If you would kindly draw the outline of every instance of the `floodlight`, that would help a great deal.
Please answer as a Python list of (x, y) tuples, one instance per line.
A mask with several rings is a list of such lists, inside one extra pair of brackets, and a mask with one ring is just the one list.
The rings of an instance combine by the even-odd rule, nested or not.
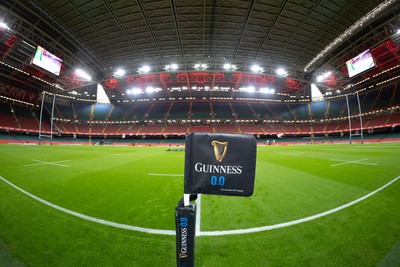
[(2, 22), (0, 22), (0, 28), (4, 28), (5, 29), (10, 30), (10, 29), (6, 23)]
[(78, 76), (86, 80), (91, 81), (92, 77), (91, 79), (91, 76), (84, 71), (80, 69), (78, 69), (75, 71)]
[(232, 71), (236, 69), (237, 68), (236, 65), (233, 65), (229, 63), (225, 63), (223, 66), (224, 69), (230, 71)]
[(168, 71), (173, 71), (178, 69), (178, 65), (176, 64), (169, 64), (171, 65), (167, 65), (163, 68)]
[(280, 68), (276, 70), (276, 73), (281, 76), (287, 76), (288, 72), (287, 74), (287, 71), (281, 68)]
[(271, 88), (265, 87), (262, 88), (261, 87), (259, 91), (262, 93), (267, 94), (274, 94), (275, 92), (275, 90)]
[(125, 75), (126, 71), (122, 69), (119, 69), (114, 72), (114, 76), (120, 77), (121, 76)]
[(316, 82), (320, 82), (328, 78), (332, 73), (333, 72), (329, 71), (327, 72), (326, 72), (318, 76), (317, 76), (316, 80), (318, 81)]
[(198, 63), (194, 65), (194, 68), (199, 70), (203, 70), (207, 68), (209, 66), (207, 64), (203, 63)]
[(251, 71), (256, 72), (262, 72), (263, 71), (263, 67), (262, 69), (259, 65), (254, 65), (252, 66), (251, 67)]
[(137, 87), (133, 88), (130, 90), (130, 93), (136, 95), (142, 93), (142, 90), (139, 88), (135, 88)]
[(155, 90), (155, 88), (150, 86), (149, 85), (146, 89), (146, 92), (149, 93), (153, 93)]
[(151, 67), (147, 65), (143, 65), (140, 69), (139, 67), (139, 72), (142, 73), (146, 73), (150, 72), (151, 68)]
[(246, 91), (251, 93), (255, 91), (255, 87), (254, 86), (250, 86), (246, 88), (248, 89)]

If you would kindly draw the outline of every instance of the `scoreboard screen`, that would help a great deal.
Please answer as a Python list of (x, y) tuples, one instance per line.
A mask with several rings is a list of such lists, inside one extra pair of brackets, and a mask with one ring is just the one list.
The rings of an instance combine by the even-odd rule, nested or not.
[(185, 157), (185, 170), (184, 193), (187, 194), (193, 193), (221, 195), (244, 196), (252, 196), (254, 189), (256, 159), (256, 140), (253, 135), (237, 134), (203, 133), (192, 133), (186, 138)]

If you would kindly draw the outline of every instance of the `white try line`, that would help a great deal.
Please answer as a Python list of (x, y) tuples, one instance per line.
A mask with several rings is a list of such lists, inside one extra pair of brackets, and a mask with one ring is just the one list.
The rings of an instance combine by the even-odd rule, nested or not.
[[(230, 230), (214, 231), (200, 231), (200, 222), (198, 221), (199, 229), (196, 228), (196, 236), (217, 236), (232, 235), (253, 233), (260, 232), (282, 228), (306, 222), (314, 220), (342, 210), (358, 203), (374, 195), (395, 182), (400, 179), (400, 175), (384, 185), (372, 192), (351, 202), (330, 210), (314, 215), (300, 219), (273, 225), (251, 228)], [(69, 210), (42, 199), (22, 189), (0, 176), (0, 179), (14, 188), (26, 195), (48, 206), (63, 212), (80, 218), (86, 220), (105, 225), (117, 228), (129, 230), (146, 233), (165, 235), (175, 235), (175, 230), (169, 230), (146, 228), (123, 224), (100, 219)], [(200, 219), (200, 208), (198, 211), (198, 220)], [(201, 200), (198, 201), (199, 209), (201, 205)]]
[(169, 176), (173, 177), (171, 176), (178, 177), (176, 176), (180, 177), (182, 177), (185, 175), (181, 174), (162, 174), (152, 173), (148, 173), (149, 176)]
[(362, 162), (369, 159), (368, 158), (364, 158), (364, 159), (355, 160), (351, 161), (341, 160), (336, 159), (332, 159), (330, 160), (337, 161), (341, 162), (343, 163), (339, 163), (330, 165), (331, 166), (336, 166), (348, 164), (356, 164), (373, 165), (379, 165), (375, 163)]
[(49, 162), (38, 160), (32, 160), (39, 163), (31, 164), (23, 165), (26, 167), (30, 166), (47, 165), (51, 165), (63, 167), (71, 167), (68, 165), (60, 164), (58, 163), (70, 162), (70, 160), (59, 161), (53, 162)]

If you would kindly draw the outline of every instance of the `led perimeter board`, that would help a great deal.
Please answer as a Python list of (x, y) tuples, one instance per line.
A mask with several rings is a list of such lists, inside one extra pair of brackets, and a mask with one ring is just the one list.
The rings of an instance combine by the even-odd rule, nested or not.
[(185, 171), (184, 194), (209, 194), (220, 195), (243, 196), (252, 196), (254, 189), (256, 159), (256, 140), (253, 135), (237, 134), (203, 133), (192, 133), (186, 137), (185, 158)]

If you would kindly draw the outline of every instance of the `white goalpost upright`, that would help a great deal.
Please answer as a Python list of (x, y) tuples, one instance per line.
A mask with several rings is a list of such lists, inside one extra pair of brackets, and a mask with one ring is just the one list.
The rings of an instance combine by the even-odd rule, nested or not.
[(43, 132), (42, 127), (43, 115), (44, 101), (46, 96), (46, 92), (44, 90), (42, 93), (42, 98), (40, 111), (39, 122), (39, 145), (42, 143), (42, 139), (43, 137), (48, 138), (50, 138), (50, 143), (52, 146), (53, 136), (53, 127), (54, 115), (55, 99), (56, 97), (54, 93), (53, 95), (52, 108), (51, 112), (50, 127), (50, 135), (41, 133)]
[(359, 97), (359, 93), (357, 92), (356, 91), (357, 96), (359, 111), (360, 126), (360, 130), (361, 142), (363, 142), (363, 126), (362, 115), (360, 101)]
[(363, 127), (362, 114), (360, 102), (359, 98), (359, 94), (360, 93), (356, 92), (358, 106), (360, 125), (360, 133), (354, 133), (353, 135), (352, 130), (351, 115), (348, 97), (347, 93), (346, 96), (346, 100), (348, 113), (349, 131), (349, 142), (351, 145), (353, 141), (352, 137), (355, 136), (360, 136), (361, 143), (363, 143)]

